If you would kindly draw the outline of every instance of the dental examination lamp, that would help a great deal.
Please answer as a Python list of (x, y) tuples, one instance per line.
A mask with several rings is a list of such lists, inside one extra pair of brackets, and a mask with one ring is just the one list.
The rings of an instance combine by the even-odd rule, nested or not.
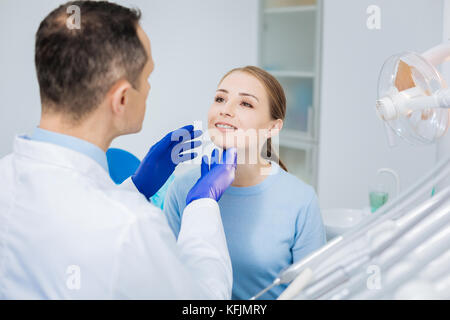
[(413, 52), (406, 52), (392, 56), (385, 62), (380, 73), (378, 84), (378, 99), (376, 103), (377, 114), (385, 123), (387, 131), (391, 130), (397, 135), (412, 144), (428, 144), (445, 135), (450, 123), (450, 91), (441, 75), (434, 67), (450, 59), (450, 44), (442, 44), (430, 49), (421, 55)]
[[(441, 44), (421, 54), (406, 52), (392, 56), (384, 64), (381, 70), (378, 83), (378, 99), (376, 103), (377, 114), (384, 122), (387, 132), (390, 146), (394, 144), (393, 133), (411, 144), (431, 144), (446, 134), (450, 123), (450, 90), (435, 66), (450, 59), (450, 44)], [(291, 283), (289, 287), (280, 295), (279, 299), (290, 299), (296, 297), (302, 291), (316, 287), (322, 283), (328, 284), (320, 290), (322, 294), (346, 282), (351, 278), (350, 274), (355, 272), (374, 257), (381, 253), (380, 249), (366, 251), (371, 232), (376, 237), (379, 229), (403, 217), (408, 221), (411, 215), (420, 215), (423, 220), (431, 211), (427, 213), (426, 204), (436, 209), (440, 207), (447, 208), (448, 188), (422, 206), (418, 206), (415, 213), (411, 209), (412, 205), (417, 206), (414, 200), (429, 195), (429, 191), (438, 183), (450, 176), (450, 157), (446, 156), (422, 178), (399, 195), (396, 199), (382, 207), (377, 214), (368, 217), (346, 233), (334, 239), (318, 250), (312, 253), (300, 261), (281, 271), (272, 284), (251, 299), (257, 298), (276, 285)], [(391, 234), (392, 238), (386, 240), (383, 251), (414, 226), (409, 225)], [(318, 297), (313, 293), (309, 298)], [(341, 275), (336, 269), (343, 270)], [(445, 216), (449, 214), (445, 208)]]

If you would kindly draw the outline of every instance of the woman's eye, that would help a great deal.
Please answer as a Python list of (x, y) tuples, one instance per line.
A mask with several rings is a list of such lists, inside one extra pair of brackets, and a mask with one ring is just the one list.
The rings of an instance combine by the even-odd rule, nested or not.
[(250, 104), (246, 102), (242, 102), (242, 103), (245, 107), (249, 107), (252, 108), (254, 107)]
[(224, 101), (224, 99), (220, 97), (216, 97), (215, 100), (215, 102), (219, 102), (219, 103)]

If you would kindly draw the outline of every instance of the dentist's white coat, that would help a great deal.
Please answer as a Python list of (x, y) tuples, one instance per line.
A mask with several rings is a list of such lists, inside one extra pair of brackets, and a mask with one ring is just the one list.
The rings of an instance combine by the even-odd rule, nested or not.
[(231, 265), (217, 202), (210, 199), (196, 200), (184, 210), (180, 236), (177, 243), (166, 221), (164, 214), (138, 193), (130, 179), (117, 187), (102, 167), (92, 159), (80, 153), (52, 144), (15, 137), (14, 152), (0, 160), (0, 299), (111, 299), (120, 298), (149, 299), (229, 299), (231, 295), (232, 277)]

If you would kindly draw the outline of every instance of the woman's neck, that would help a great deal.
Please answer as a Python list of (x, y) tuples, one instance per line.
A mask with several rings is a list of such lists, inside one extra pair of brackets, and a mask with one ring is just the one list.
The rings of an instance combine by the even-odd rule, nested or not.
[(247, 187), (256, 185), (260, 183), (268, 176), (267, 172), (271, 167), (271, 163), (267, 160), (260, 158), (257, 164), (250, 164), (246, 163), (242, 164), (239, 164), (239, 156), (237, 160), (238, 163), (236, 167), (235, 176), (232, 186), (237, 187)]

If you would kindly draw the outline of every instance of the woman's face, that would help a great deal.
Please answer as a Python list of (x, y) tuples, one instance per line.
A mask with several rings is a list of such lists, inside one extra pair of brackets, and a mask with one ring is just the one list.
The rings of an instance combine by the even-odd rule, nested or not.
[(281, 128), (279, 125), (281, 120), (273, 120), (270, 115), (269, 103), (266, 91), (262, 83), (255, 77), (247, 73), (239, 71), (235, 71), (226, 77), (219, 85), (215, 95), (214, 100), (208, 112), (208, 129), (212, 142), (218, 146), (225, 149), (232, 147), (249, 149), (249, 146), (257, 148), (257, 153), (268, 138), (268, 132), (275, 127)]

